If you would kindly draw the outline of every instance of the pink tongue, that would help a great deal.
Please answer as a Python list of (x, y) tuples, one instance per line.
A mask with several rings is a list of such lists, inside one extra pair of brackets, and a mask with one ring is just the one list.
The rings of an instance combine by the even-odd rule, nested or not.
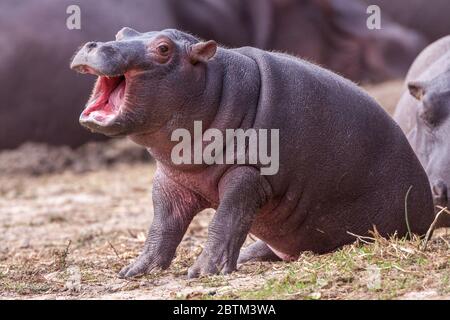
[(122, 81), (116, 89), (110, 94), (109, 101), (108, 100), (109, 104), (110, 104), (116, 108), (118, 108), (122, 103), (123, 98), (125, 89), (125, 81)]

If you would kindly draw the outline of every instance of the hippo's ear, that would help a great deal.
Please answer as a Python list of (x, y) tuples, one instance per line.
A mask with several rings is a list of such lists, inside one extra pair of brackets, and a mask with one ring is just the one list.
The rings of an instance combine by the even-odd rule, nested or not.
[(217, 49), (217, 44), (215, 41), (211, 40), (210, 41), (204, 42), (200, 42), (193, 45), (192, 45), (190, 53), (190, 60), (192, 64), (195, 64), (199, 62), (206, 62), (212, 58), (215, 54)]
[(128, 27), (123, 27), (116, 35), (116, 41), (122, 40), (122, 39), (135, 36), (139, 36), (140, 34), (139, 32), (133, 29)]
[(425, 93), (425, 83), (421, 81), (409, 81), (407, 84), (410, 94), (418, 100), (420, 101)]

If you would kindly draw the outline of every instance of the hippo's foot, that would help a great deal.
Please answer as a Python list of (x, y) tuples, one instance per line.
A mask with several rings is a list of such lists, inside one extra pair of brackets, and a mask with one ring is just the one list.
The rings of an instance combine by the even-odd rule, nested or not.
[(120, 271), (118, 275), (121, 278), (130, 278), (145, 275), (158, 270), (163, 270), (168, 268), (170, 264), (170, 261), (167, 262), (153, 254), (144, 252), (132, 263), (127, 266)]
[[(237, 269), (237, 262), (236, 264), (237, 257), (233, 257), (231, 252), (230, 253), (225, 250), (211, 250), (204, 249), (193, 265), (188, 271), (188, 278), (196, 278), (200, 276), (218, 274), (227, 274), (231, 273)], [(211, 251), (212, 254), (208, 253)]]
[(261, 240), (260, 239), (243, 250), (239, 255), (238, 264), (249, 262), (266, 261), (279, 261), (282, 259), (276, 255), (269, 247), (266, 243)]
[(229, 171), (222, 177), (219, 184), (221, 187), (221, 199), (215, 215), (210, 224), (208, 232), (208, 238), (205, 248), (192, 267), (188, 270), (188, 277), (192, 278), (204, 275), (221, 273), (226, 274), (233, 272), (237, 269), (237, 262), (241, 248), (247, 236), (258, 210), (266, 203), (270, 190), (270, 186), (266, 180), (261, 176), (259, 171), (252, 167), (241, 166)]
[[(130, 278), (148, 274), (157, 270), (163, 270), (169, 267), (174, 256), (177, 248), (196, 212), (203, 208), (197, 196), (185, 188), (168, 179), (163, 173), (157, 170), (155, 176), (153, 183), (153, 195), (154, 215), (152, 223), (142, 252), (134, 262), (120, 271), (119, 277), (124, 278)], [(178, 194), (179, 198), (173, 197)]]

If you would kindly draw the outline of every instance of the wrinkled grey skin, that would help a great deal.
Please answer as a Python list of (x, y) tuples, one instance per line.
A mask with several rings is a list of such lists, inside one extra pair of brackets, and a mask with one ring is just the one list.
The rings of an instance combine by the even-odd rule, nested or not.
[(224, 45), (233, 47), (252, 46), (267, 50), (276, 50), (286, 52), (313, 61), (355, 81), (366, 82), (374, 82), (403, 77), (416, 56), (426, 45), (425, 39), (416, 32), (394, 22), (388, 16), (383, 15), (382, 30), (369, 30), (366, 24), (368, 16), (366, 12), (367, 7), (358, 0), (199, 0), (168, 0), (175, 18), (178, 29), (189, 31), (204, 38), (213, 39)]
[[(409, 141), (426, 171), (430, 181), (435, 205), (444, 206), (449, 206), (450, 166), (450, 146), (448, 138), (450, 134), (450, 36), (447, 36), (430, 45), (419, 55), (411, 67), (405, 83), (407, 88), (403, 94), (397, 106), (394, 118), (399, 124), (407, 136)], [(444, 225), (450, 226), (450, 218), (442, 220)]]
[[(115, 41), (84, 45), (72, 60), (72, 68), (78, 71), (112, 76), (124, 70), (127, 86), (124, 102), (115, 118), (103, 123), (82, 115), (82, 124), (92, 130), (110, 135), (121, 134), (146, 147), (157, 162), (153, 191), (154, 217), (143, 251), (137, 260), (120, 272), (120, 277), (134, 277), (169, 266), (176, 249), (193, 217), (202, 209), (215, 208), (216, 213), (209, 227), (208, 238), (203, 251), (189, 271), (188, 276), (233, 272), (236, 268), (240, 251), (247, 234), (251, 233), (260, 239), (241, 253), (239, 262), (280, 258), (287, 260), (296, 259), (303, 250), (324, 253), (356, 240), (349, 232), (365, 236), (375, 225), (382, 236), (407, 234), (404, 203), (407, 190), (412, 186), (408, 199), (408, 220), (413, 233), (424, 234), (433, 219), (432, 199), (426, 175), (401, 130), (376, 102), (350, 81), (317, 66), (288, 55), (272, 53), (249, 47), (230, 49), (217, 47), (214, 41), (201, 42), (194, 37), (176, 30), (143, 33), (123, 28)], [(172, 131), (182, 127), (192, 132), (194, 120), (202, 120), (203, 128), (230, 129), (267, 128), (280, 130), (279, 152), (280, 166), (277, 174), (265, 177), (260, 174), (260, 165), (207, 164), (175, 165), (170, 159), (171, 150), (177, 143), (170, 140)], [(163, 45), (170, 48), (162, 54)]]

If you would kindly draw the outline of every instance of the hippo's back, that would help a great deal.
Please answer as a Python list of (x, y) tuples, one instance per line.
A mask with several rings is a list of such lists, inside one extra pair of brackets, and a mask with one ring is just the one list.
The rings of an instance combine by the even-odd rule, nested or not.
[[(375, 225), (382, 234), (406, 234), (405, 210), (404, 205), (406, 193), (411, 188), (408, 198), (409, 221), (414, 232), (424, 233), (432, 222), (433, 216), (432, 201), (427, 176), (401, 130), (383, 109), (370, 97), (353, 83), (325, 69), (288, 55), (266, 52), (245, 47), (240, 52), (254, 59), (258, 66), (261, 79), (260, 97), (254, 128), (280, 129), (279, 157), (280, 161), (279, 174), (267, 177), (275, 192), (301, 194), (298, 207), (309, 212), (310, 225), (320, 225), (321, 230), (332, 234), (346, 229), (363, 235)], [(341, 244), (352, 240), (343, 235)], [(329, 239), (330, 247), (337, 243)]]

